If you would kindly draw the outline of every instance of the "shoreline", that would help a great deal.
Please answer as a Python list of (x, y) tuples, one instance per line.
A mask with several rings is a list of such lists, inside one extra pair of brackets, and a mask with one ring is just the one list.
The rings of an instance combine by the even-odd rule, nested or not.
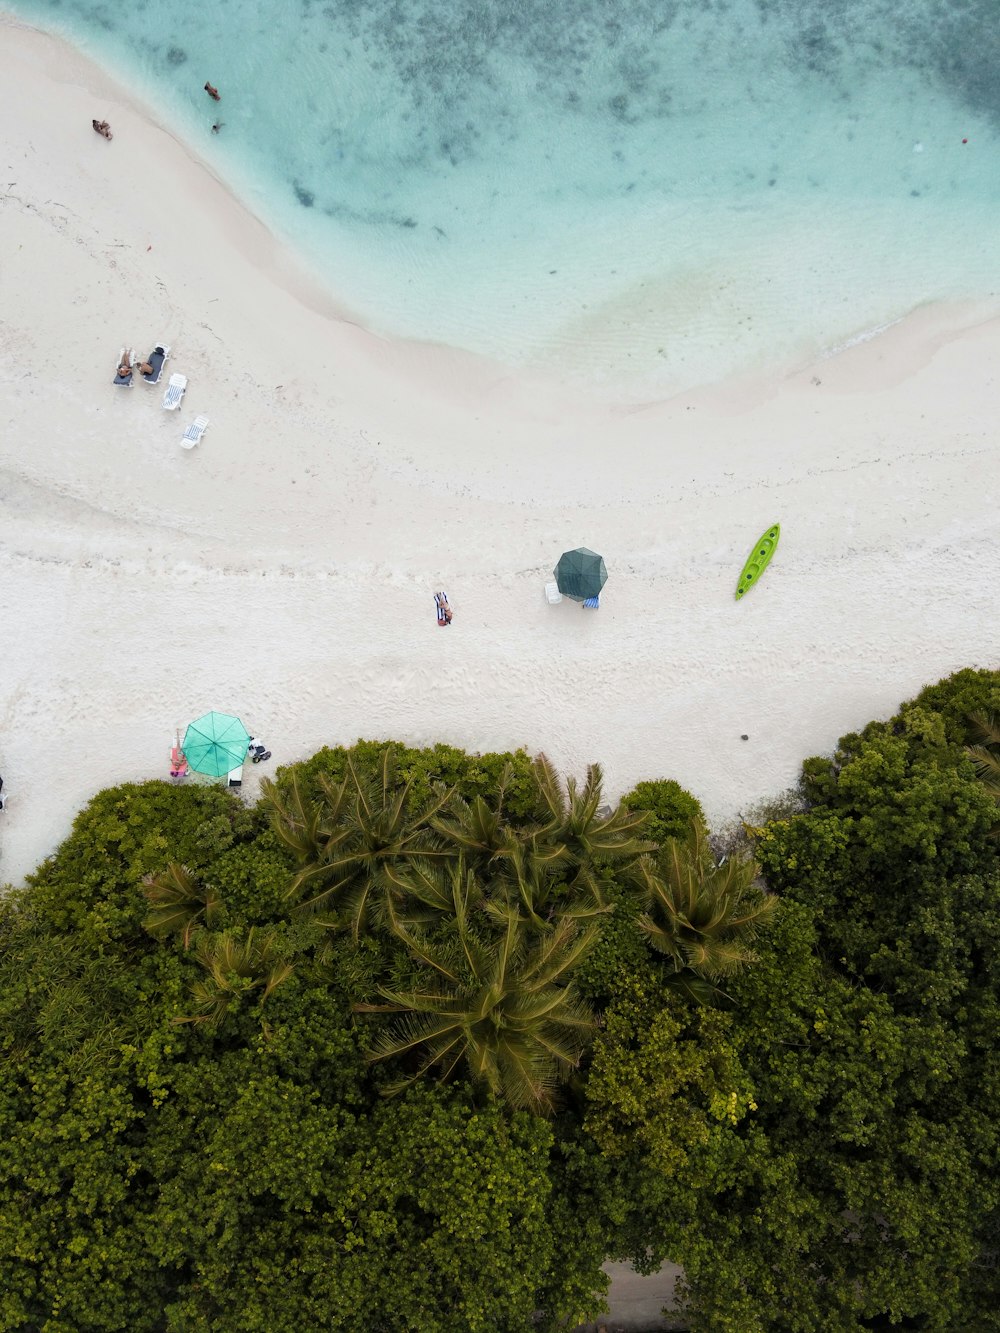
[[(238, 713), (281, 762), (360, 736), (488, 749), (545, 750), (564, 773), (601, 761), (612, 796), (647, 778), (677, 777), (718, 823), (793, 783), (803, 760), (957, 666), (997, 664), (991, 600), (1000, 565), (992, 460), (1000, 302), (926, 308), (829, 358), (651, 403), (615, 404), (447, 348), (387, 341), (335, 315), (306, 272), (198, 157), (80, 52), (18, 19), (0, 19), (9, 75), (0, 94), (8, 132), (0, 212), (4, 328), (0, 329), (0, 610), (9, 626), (0, 730), (0, 767), (11, 800), (0, 831), (0, 882), (20, 879), (67, 834), (73, 813), (101, 786), (165, 775), (170, 733), (210, 706)], [(611, 576), (597, 617), (546, 605), (541, 591), (561, 550), (584, 543), (603, 553)], [(145, 340), (171, 343), (169, 369), (189, 376), (181, 411), (163, 413), (156, 388), (113, 389), (109, 374), (122, 341), (146, 353)], [(776, 519), (784, 533), (764, 586), (736, 607), (731, 594), (750, 542)], [(457, 614), (448, 636), (437, 633), (431, 593), (445, 586)], [(184, 425), (203, 412), (211, 426), (195, 451), (178, 448)], [(91, 133), (90, 115), (112, 120), (113, 144)]]

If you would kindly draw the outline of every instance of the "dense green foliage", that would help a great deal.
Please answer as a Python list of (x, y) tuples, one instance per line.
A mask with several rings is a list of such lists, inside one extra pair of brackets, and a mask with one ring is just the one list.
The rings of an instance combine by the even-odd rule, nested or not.
[(69, 838), (0, 912), (0, 1328), (23, 1332), (347, 1329), (363, 1333), (486, 1333), (564, 1327), (599, 1312), (603, 1258), (628, 1258), (646, 1272), (668, 1257), (685, 1267), (690, 1325), (700, 1333), (830, 1333), (882, 1326), (974, 1333), (1000, 1328), (994, 1237), (999, 1210), (1000, 870), (996, 796), (976, 775), (984, 719), (1000, 715), (1000, 674), (966, 671), (925, 690), (893, 718), (842, 739), (833, 755), (804, 763), (799, 805), (748, 833), (752, 849), (715, 864), (698, 802), (673, 782), (643, 783), (614, 810), (603, 807), (599, 769), (565, 789), (543, 759), (361, 743), (284, 769), (253, 811), (223, 790), (152, 783), (102, 792), (78, 818)]
[(686, 1267), (696, 1311), (691, 1326), (707, 1330), (845, 1330), (896, 1325), (969, 1333), (998, 1328), (995, 1235), (1000, 1196), (1000, 1146), (996, 1118), (1000, 1071), (996, 1047), (1000, 1008), (1000, 891), (993, 797), (978, 783), (964, 749), (972, 733), (967, 710), (991, 706), (1000, 686), (997, 674), (964, 672), (923, 694), (894, 718), (843, 738), (832, 758), (807, 760), (803, 773), (804, 812), (752, 832), (766, 880), (782, 899), (775, 927), (758, 942), (760, 962), (734, 980), (731, 1036), (758, 1108), (737, 1126), (711, 1191), (695, 1201), (669, 1252)]
[(659, 846), (666, 844), (668, 840), (685, 838), (693, 821), (704, 825), (704, 815), (700, 804), (695, 797), (673, 780), (643, 781), (623, 798), (622, 803), (628, 810), (647, 813), (649, 817), (645, 825), (645, 834)]

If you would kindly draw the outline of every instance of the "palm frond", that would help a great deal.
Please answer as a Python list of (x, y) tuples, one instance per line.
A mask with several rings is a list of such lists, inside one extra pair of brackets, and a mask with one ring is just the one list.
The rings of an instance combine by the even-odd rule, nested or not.
[(633, 871), (642, 888), (647, 909), (638, 919), (638, 925), (652, 948), (670, 958), (677, 972), (688, 970), (710, 980), (728, 976), (756, 959), (751, 944), (772, 919), (778, 902), (753, 886), (759, 870), (751, 857), (733, 856), (721, 866), (714, 863), (702, 829), (695, 820), (688, 840), (671, 839), (665, 846), (656, 865), (642, 858)]
[(163, 872), (146, 877), (143, 882), (143, 892), (151, 907), (143, 923), (146, 930), (156, 937), (175, 932), (181, 934), (183, 946), (187, 950), (194, 932), (203, 927), (211, 929), (218, 925), (224, 912), (222, 896), (213, 885), (199, 882), (191, 870), (183, 864), (171, 862)]

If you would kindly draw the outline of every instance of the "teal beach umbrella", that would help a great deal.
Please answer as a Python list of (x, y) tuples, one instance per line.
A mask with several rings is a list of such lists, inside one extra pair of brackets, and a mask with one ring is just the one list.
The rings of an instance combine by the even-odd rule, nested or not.
[(182, 748), (190, 768), (197, 772), (216, 777), (222, 776), (240, 765), (246, 757), (250, 737), (240, 720), (230, 715), (211, 711), (190, 724), (185, 733)]
[(608, 574), (603, 558), (587, 548), (579, 548), (562, 554), (554, 571), (559, 592), (575, 600), (584, 601), (599, 595), (607, 580)]

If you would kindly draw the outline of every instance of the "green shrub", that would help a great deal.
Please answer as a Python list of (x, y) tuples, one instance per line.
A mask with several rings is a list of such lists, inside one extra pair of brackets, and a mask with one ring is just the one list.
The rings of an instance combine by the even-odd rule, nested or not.
[(169, 861), (180, 861), (196, 871), (213, 861), (212, 845), (219, 841), (220, 821), (230, 830), (251, 816), (227, 790), (204, 786), (176, 786), (160, 780), (139, 784), (126, 784), (99, 792), (75, 820), (70, 835), (29, 879), (32, 909), (55, 928), (91, 932), (103, 938), (124, 931), (138, 937), (148, 907), (140, 887), (145, 876), (162, 870)]
[(920, 692), (909, 706), (938, 713), (944, 720), (948, 740), (959, 745), (969, 744), (971, 736), (968, 720), (970, 713), (1000, 713), (1000, 672), (993, 670), (978, 670), (969, 668), (957, 672)]
[(613, 912), (602, 919), (602, 927), (598, 940), (575, 974), (576, 986), (587, 998), (600, 1005), (617, 993), (624, 980), (629, 985), (637, 975), (655, 976), (661, 969), (651, 957), (649, 948), (636, 923), (641, 908), (634, 893), (615, 885), (605, 885), (605, 898), (613, 905)]
[(502, 753), (470, 754), (451, 746), (439, 744), (427, 749), (415, 749), (396, 742), (359, 740), (352, 748), (325, 747), (302, 763), (283, 766), (276, 773), (275, 782), (280, 792), (286, 790), (291, 773), (296, 773), (308, 793), (318, 793), (314, 782), (321, 772), (333, 782), (343, 781), (350, 755), (358, 765), (374, 768), (380, 764), (386, 745), (392, 745), (395, 751), (399, 775), (403, 782), (412, 779), (411, 800), (415, 808), (427, 801), (436, 783), (455, 788), (467, 801), (479, 795), (489, 800), (495, 800), (504, 779), (504, 810), (514, 821), (530, 818), (535, 812), (535, 790), (531, 775), (531, 757), (523, 750)]
[(217, 857), (211, 868), (211, 882), (221, 891), (229, 920), (255, 924), (274, 921), (288, 915), (288, 906), (285, 897), (294, 869), (286, 853), (277, 846), (272, 834), (267, 833), (251, 844), (234, 847)]
[(648, 811), (651, 817), (643, 830), (643, 836), (661, 845), (671, 838), (685, 839), (689, 836), (691, 822), (694, 818), (704, 825), (704, 815), (700, 802), (689, 792), (673, 779), (641, 782), (623, 798), (622, 805), (632, 811)]

